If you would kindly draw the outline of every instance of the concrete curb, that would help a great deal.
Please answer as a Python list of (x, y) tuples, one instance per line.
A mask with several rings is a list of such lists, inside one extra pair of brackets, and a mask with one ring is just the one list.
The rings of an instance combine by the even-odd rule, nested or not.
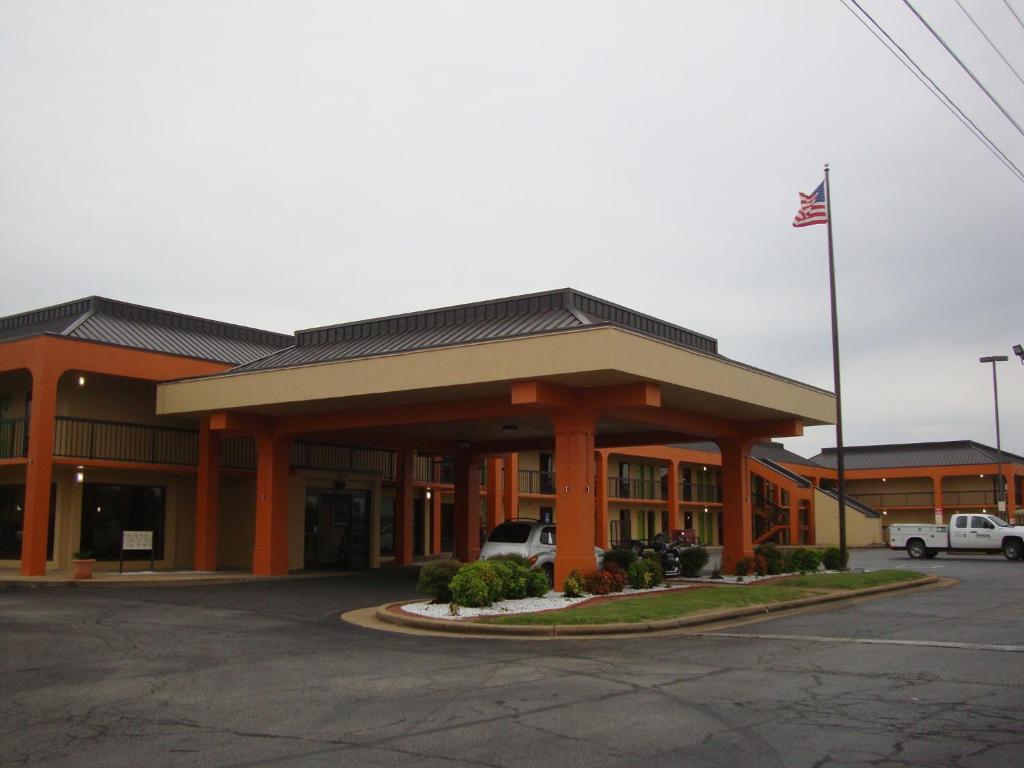
[(860, 597), (877, 595), (935, 584), (940, 580), (938, 576), (930, 575), (918, 580), (855, 590), (839, 591), (785, 602), (747, 607), (653, 622), (579, 625), (501, 625), (481, 623), (473, 620), (453, 621), (420, 617), (391, 609), (421, 600), (412, 600), (389, 603), (378, 607), (374, 616), (382, 622), (410, 629), (421, 629), (436, 632), (504, 637), (586, 637), (631, 634), (641, 634), (690, 627), (779, 612)]

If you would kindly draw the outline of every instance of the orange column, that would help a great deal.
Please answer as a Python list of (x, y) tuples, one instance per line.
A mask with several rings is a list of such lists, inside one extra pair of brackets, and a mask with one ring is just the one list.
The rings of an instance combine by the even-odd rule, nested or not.
[(32, 369), (32, 409), (30, 419), (21, 555), (21, 574), (27, 576), (45, 576), (47, 564), (47, 547), (52, 476), (57, 388), (60, 373), (41, 367)]
[(931, 476), (933, 487), (933, 504), (936, 522), (937, 524), (941, 524), (945, 518), (944, 511), (944, 507), (942, 489), (942, 476), (937, 473)]
[(487, 482), (486, 491), (487, 531), (488, 535), (502, 520), (501, 488), (502, 464), (500, 458), (488, 457), (486, 461), (486, 468)]
[(394, 513), (395, 555), (395, 564), (406, 565), (413, 563), (414, 541), (414, 495), (413, 486), (415, 453), (410, 450), (399, 450), (396, 459), (396, 497)]
[(196, 491), (195, 526), (195, 546), (194, 569), (200, 571), (213, 571), (217, 569), (217, 547), (220, 465), (221, 456), (220, 433), (210, 431), (208, 415), (200, 421)]
[(595, 570), (596, 566), (593, 549), (595, 540), (594, 517), (595, 495), (593, 485), (595, 476), (594, 457), (594, 435), (596, 420), (592, 414), (583, 412), (556, 413), (554, 418), (555, 438), (555, 493), (558, 530), (554, 580), (555, 589), (560, 589), (563, 582), (573, 569), (585, 574)]
[(479, 457), (471, 455), (468, 448), (457, 448), (454, 454), (454, 500), (455, 504), (454, 517), (454, 556), (462, 562), (470, 562), (478, 559), (480, 551), (480, 530)]
[(753, 533), (750, 500), (750, 484), (748, 464), (749, 450), (753, 441), (733, 438), (721, 438), (717, 440), (721, 451), (722, 463), (722, 506), (724, 534), (722, 561), (723, 571), (730, 573), (734, 572), (736, 560), (753, 556)]
[(595, 522), (595, 545), (605, 549), (609, 548), (608, 496), (607, 492), (608, 484), (608, 468), (607, 453), (599, 450), (594, 452), (595, 466), (595, 478), (594, 482), (595, 500), (594, 518)]
[(668, 469), (668, 480), (667, 497), (670, 529), (680, 529), (684, 528), (684, 521), (680, 512), (679, 495), (679, 462), (670, 459)]
[(1000, 515), (1010, 523), (1015, 523), (1015, 517), (1017, 500), (1015, 495), (1016, 491), (1014, 483), (1014, 474), (1013, 474), (1012, 466), (1006, 474), (1006, 496), (1007, 508), (1005, 514)]
[(509, 520), (519, 517), (519, 470), (518, 453), (509, 453), (504, 456), (504, 480), (503, 493), (504, 519)]
[(253, 574), (258, 575), (284, 575), (288, 573), (288, 487), (291, 440), (263, 432), (255, 436), (257, 452), (255, 541), (253, 555)]
[(442, 525), (441, 518), (442, 495), (439, 487), (435, 484), (431, 490), (431, 553), (434, 554), (441, 552), (441, 529)]

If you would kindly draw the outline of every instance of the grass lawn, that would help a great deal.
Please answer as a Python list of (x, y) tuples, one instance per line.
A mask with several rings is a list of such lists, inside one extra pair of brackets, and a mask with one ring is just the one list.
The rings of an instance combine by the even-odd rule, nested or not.
[(664, 594), (632, 598), (622, 598), (591, 606), (583, 606), (539, 613), (487, 617), (479, 620), (488, 623), (511, 625), (563, 625), (633, 623), (671, 619), (706, 611), (723, 610), (790, 601), (830, 591), (863, 588), (924, 578), (923, 574), (904, 571), (879, 571), (865, 574), (827, 574), (792, 577), (782, 581), (761, 585), (696, 588)]
[(789, 586), (818, 589), (837, 590), (847, 590), (867, 588), (890, 584), (913, 581), (925, 578), (925, 574), (910, 571), (896, 570), (884, 570), (865, 573), (844, 573), (824, 574), (789, 577), (773, 583)]

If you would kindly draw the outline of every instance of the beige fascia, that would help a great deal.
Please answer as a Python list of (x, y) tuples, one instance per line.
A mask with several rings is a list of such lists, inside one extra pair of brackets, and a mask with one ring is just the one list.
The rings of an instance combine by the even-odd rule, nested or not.
[(347, 398), (479, 387), (520, 380), (545, 379), (576, 386), (591, 386), (615, 381), (644, 380), (669, 385), (663, 395), (664, 405), (672, 405), (671, 387), (742, 403), (804, 420), (805, 425), (833, 423), (835, 414), (834, 396), (828, 392), (719, 357), (684, 349), (618, 328), (604, 326), (515, 339), (502, 340), (274, 370), (232, 372), (161, 384), (157, 393), (157, 412), (162, 415), (191, 414), (234, 409), (258, 409), (284, 404), (343, 400)]

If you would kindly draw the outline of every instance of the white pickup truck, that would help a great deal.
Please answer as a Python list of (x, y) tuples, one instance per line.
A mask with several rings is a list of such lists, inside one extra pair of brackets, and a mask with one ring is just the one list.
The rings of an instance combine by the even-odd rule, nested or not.
[(949, 553), (964, 552), (1001, 553), (1009, 560), (1017, 560), (1024, 556), (1024, 526), (1013, 526), (996, 516), (987, 514), (960, 514), (953, 515), (948, 526), (943, 525), (909, 524), (889, 526), (889, 545), (891, 549), (905, 549), (911, 558), (934, 558), (940, 551)]

